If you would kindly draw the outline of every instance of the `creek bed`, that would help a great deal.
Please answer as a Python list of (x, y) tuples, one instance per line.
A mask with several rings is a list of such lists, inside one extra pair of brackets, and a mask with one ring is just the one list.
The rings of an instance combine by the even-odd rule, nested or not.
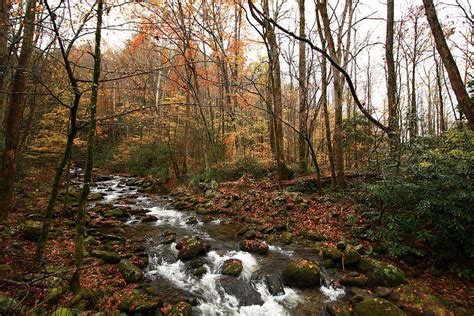
[[(265, 280), (266, 274), (278, 279), (284, 266), (289, 259), (304, 258), (322, 263), (315, 251), (307, 248), (289, 245), (269, 244), (269, 254), (263, 256), (239, 250), (239, 239), (235, 237), (239, 227), (227, 217), (221, 216), (209, 220), (191, 211), (178, 211), (171, 206), (172, 199), (166, 196), (150, 195), (140, 192), (139, 185), (134, 178), (114, 176), (109, 179), (97, 182), (91, 192), (103, 194), (102, 203), (145, 209), (149, 215), (157, 216), (157, 221), (144, 223), (132, 216), (127, 222), (133, 229), (133, 234), (145, 237), (149, 259), (146, 275), (152, 282), (158, 291), (164, 295), (187, 298), (194, 302), (193, 312), (198, 315), (325, 315), (327, 303), (343, 299), (345, 294), (343, 288), (335, 288), (331, 286), (335, 271), (327, 270), (321, 267), (321, 287), (309, 290), (299, 290), (284, 286), (284, 294), (274, 295), (270, 293)], [(176, 242), (165, 243), (164, 232), (174, 232), (177, 241), (186, 236), (198, 236), (211, 244), (211, 251), (204, 257), (206, 273), (198, 278), (188, 272), (186, 263), (177, 259)], [(219, 272), (224, 261), (234, 258), (242, 260), (243, 270), (238, 278), (223, 276)]]

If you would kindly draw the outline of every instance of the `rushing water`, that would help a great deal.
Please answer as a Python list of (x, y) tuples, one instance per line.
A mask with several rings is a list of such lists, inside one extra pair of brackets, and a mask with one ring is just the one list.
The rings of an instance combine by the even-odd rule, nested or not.
[[(329, 302), (343, 298), (344, 289), (331, 287), (331, 272), (321, 269), (321, 288), (303, 291), (284, 287), (284, 294), (273, 295), (269, 292), (262, 276), (270, 274), (278, 276), (286, 262), (293, 258), (304, 258), (314, 260), (320, 260), (311, 249), (273, 244), (269, 245), (269, 255), (262, 256), (238, 250), (238, 241), (235, 236), (239, 228), (228, 220), (217, 218), (206, 221), (194, 212), (183, 212), (175, 210), (170, 204), (171, 199), (165, 196), (150, 196), (139, 192), (133, 178), (115, 176), (109, 180), (98, 182), (92, 192), (100, 192), (104, 197), (103, 203), (129, 206), (135, 208), (142, 208), (159, 219), (153, 223), (141, 223), (139, 218), (131, 217), (126, 223), (136, 227), (137, 233), (141, 233), (148, 238), (149, 263), (146, 274), (156, 285), (157, 289), (167, 294), (174, 293), (195, 299), (196, 305), (193, 310), (200, 315), (325, 315), (325, 305)], [(206, 262), (204, 266), (207, 272), (201, 277), (195, 277), (186, 271), (188, 265), (176, 258), (176, 243), (163, 244), (163, 231), (173, 231), (177, 236), (177, 240), (185, 236), (198, 236), (210, 242), (212, 249), (205, 257)], [(232, 288), (241, 289), (234, 292), (224, 285), (225, 281), (219, 272), (224, 262), (233, 257), (243, 262), (243, 271), (237, 280), (231, 280)], [(262, 303), (250, 305), (256, 301)]]

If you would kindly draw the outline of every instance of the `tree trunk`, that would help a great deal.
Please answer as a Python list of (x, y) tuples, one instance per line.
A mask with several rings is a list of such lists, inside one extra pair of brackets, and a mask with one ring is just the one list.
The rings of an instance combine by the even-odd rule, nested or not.
[(20, 54), (16, 71), (12, 79), (11, 94), (10, 100), (7, 112), (5, 128), (5, 148), (1, 173), (0, 176), (0, 223), (6, 220), (9, 212), (13, 209), (14, 203), (14, 195), (15, 181), (17, 165), (18, 148), (20, 139), (20, 125), (23, 115), (25, 107), (25, 92), (31, 58), (33, 51), (33, 40), (35, 27), (36, 9), (36, 0), (29, 0), (26, 5), (24, 21), (25, 25)]
[(8, 72), (10, 56), (8, 46), (8, 38), (11, 27), (9, 19), (11, 7), (11, 1), (7, 0), (0, 0), (0, 123), (3, 122), (3, 116), (5, 111), (5, 107), (7, 96), (5, 89), (6, 85), (6, 77)]
[(90, 116), (89, 129), (86, 156), (86, 161), (85, 165), (83, 186), (80, 195), (78, 205), (78, 212), (76, 228), (75, 245), (75, 253), (74, 257), (75, 263), (75, 271), (70, 282), (71, 291), (76, 292), (80, 287), (80, 274), (83, 263), (83, 258), (84, 246), (83, 244), (85, 232), (86, 205), (92, 179), (92, 175), (94, 148), (94, 144), (96, 137), (96, 117), (100, 70), (101, 64), (101, 36), (102, 24), (103, 0), (98, 0), (97, 7), (97, 23), (95, 35), (94, 67), (91, 93), (90, 108), (89, 106)]
[(394, 0), (387, 0), (387, 14), (386, 37), (385, 53), (387, 68), (387, 92), (388, 114), (388, 125), (390, 132), (389, 137), (391, 154), (396, 153), (400, 139), (399, 140), (398, 109), (397, 86), (394, 55), (393, 51), (394, 47)]
[[(306, 51), (305, 47), (306, 45), (304, 41), (299, 41), (299, 112), (299, 120), (298, 125), (300, 133), (298, 139), (299, 167), (304, 172), (307, 168), (307, 146), (305, 136), (307, 133), (307, 115), (308, 117), (307, 108), (307, 95), (306, 62)], [(305, 0), (298, 0), (300, 21), (299, 19), (299, 36), (306, 39), (305, 30)]]
[(460, 109), (467, 119), (470, 129), (474, 130), (474, 106), (472, 101), (470, 98), (455, 61), (448, 46), (436, 12), (436, 10), (432, 0), (423, 0), (426, 16), (435, 41), (436, 47), (446, 69), (452, 88), (455, 93), (458, 103)]

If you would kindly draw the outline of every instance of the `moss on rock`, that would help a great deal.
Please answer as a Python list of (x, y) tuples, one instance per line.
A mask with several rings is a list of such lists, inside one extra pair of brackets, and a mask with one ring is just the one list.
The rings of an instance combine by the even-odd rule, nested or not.
[(403, 316), (407, 314), (402, 311), (399, 307), (387, 300), (380, 298), (368, 298), (359, 303), (354, 307), (353, 314), (355, 316), (378, 316), (382, 315), (387, 316)]
[(364, 271), (368, 278), (367, 284), (370, 286), (383, 286), (392, 287), (397, 286), (408, 281), (403, 271), (391, 264), (374, 259), (367, 257), (361, 259), (358, 266), (360, 270)]
[(297, 260), (292, 260), (287, 263), (282, 272), (282, 278), (283, 282), (287, 285), (292, 286), (299, 288), (308, 288), (320, 285), (320, 269), (317, 263), (304, 259), (295, 259)]
[(235, 277), (239, 276), (241, 272), (243, 269), (242, 261), (238, 259), (232, 259), (226, 260), (223, 265), (221, 273), (224, 275), (236, 276)]

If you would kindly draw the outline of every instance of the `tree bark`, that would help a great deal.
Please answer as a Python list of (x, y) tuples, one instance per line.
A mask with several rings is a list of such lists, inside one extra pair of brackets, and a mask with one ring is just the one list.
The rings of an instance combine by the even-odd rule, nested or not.
[(450, 50), (448, 46), (436, 12), (436, 10), (432, 0), (423, 0), (426, 16), (432, 33), (434, 38), (437, 50), (447, 71), (450, 82), (457, 99), (459, 108), (465, 116), (467, 120), (470, 129), (474, 130), (474, 106), (472, 101), (469, 96), (465, 83), (463, 81), (458, 68)]
[[(298, 139), (299, 167), (304, 172), (307, 168), (307, 146), (305, 136), (307, 133), (307, 118), (308, 114), (307, 105), (307, 100), (308, 92), (307, 94), (306, 62), (306, 56), (305, 41), (299, 41), (299, 105), (299, 117), (298, 127), (300, 133)], [(305, 30), (305, 0), (298, 0), (299, 12), (299, 36), (306, 39)]]
[(78, 212), (76, 228), (75, 245), (75, 253), (74, 257), (75, 263), (75, 271), (70, 282), (70, 287), (73, 292), (77, 292), (80, 287), (80, 274), (83, 263), (84, 244), (83, 246), (85, 231), (86, 205), (88, 196), (90, 192), (90, 187), (92, 180), (92, 175), (94, 148), (94, 144), (96, 137), (96, 125), (97, 121), (96, 116), (100, 74), (101, 60), (101, 36), (102, 26), (103, 0), (98, 0), (97, 5), (97, 22), (95, 34), (94, 67), (92, 84), (90, 105), (89, 109), (90, 113), (89, 129), (86, 153), (86, 160), (84, 174), (83, 186), (80, 195), (78, 205)]
[(36, 0), (29, 0), (26, 5), (24, 21), (25, 25), (21, 48), (16, 71), (12, 79), (11, 94), (7, 111), (5, 130), (5, 148), (1, 173), (0, 176), (0, 222), (5, 221), (12, 210), (15, 202), (14, 192), (17, 163), (18, 149), (20, 138), (20, 125), (23, 115), (25, 107), (25, 92), (31, 58), (33, 51), (33, 40), (35, 28), (36, 10)]
[(386, 37), (385, 53), (387, 68), (387, 93), (388, 115), (388, 127), (390, 131), (389, 137), (391, 153), (396, 152), (400, 140), (398, 120), (399, 122), (398, 113), (398, 108), (397, 85), (395, 63), (393, 50), (394, 46), (394, 0), (387, 0), (387, 14)]

